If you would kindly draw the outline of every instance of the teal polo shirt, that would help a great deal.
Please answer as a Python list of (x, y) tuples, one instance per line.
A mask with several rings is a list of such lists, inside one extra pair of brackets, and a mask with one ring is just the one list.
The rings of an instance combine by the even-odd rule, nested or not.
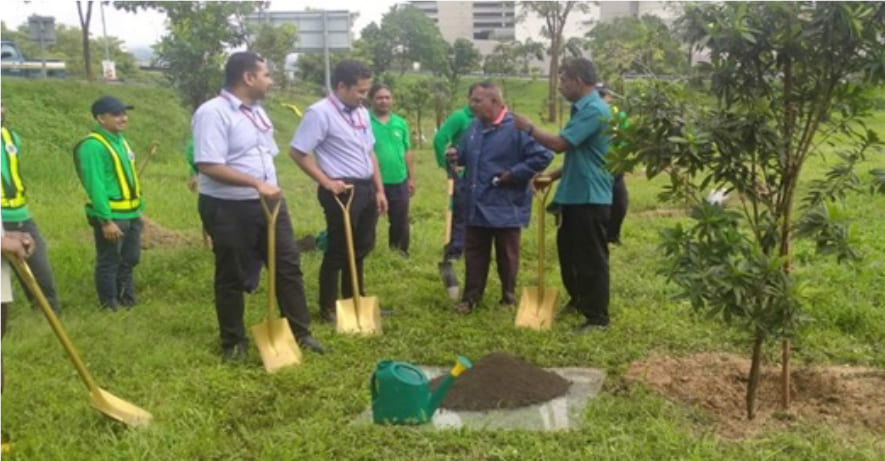
[(374, 151), (378, 162), (383, 184), (400, 184), (408, 180), (408, 170), (406, 162), (406, 154), (410, 147), (408, 123), (401, 117), (391, 112), (386, 124), (377, 119), (374, 113), (370, 113), (372, 129), (375, 140)]
[(595, 90), (580, 99), (571, 106), (571, 118), (559, 135), (573, 147), (566, 151), (559, 186), (554, 197), (554, 203), (561, 205), (593, 204), (610, 205), (612, 201), (612, 188), (613, 178), (605, 165), (605, 157), (609, 151), (610, 137), (606, 133), (611, 114), (609, 106), (599, 96)]

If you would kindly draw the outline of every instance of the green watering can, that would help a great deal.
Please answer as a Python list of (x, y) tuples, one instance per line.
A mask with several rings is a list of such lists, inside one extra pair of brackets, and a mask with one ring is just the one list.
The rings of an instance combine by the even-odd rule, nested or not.
[(409, 363), (386, 360), (379, 362), (371, 379), (371, 386), (373, 421), (378, 424), (414, 425), (426, 423), (430, 420), (456, 378), (464, 371), (472, 367), (472, 363), (466, 357), (458, 356), (455, 366), (431, 394), (428, 378), (421, 369)]

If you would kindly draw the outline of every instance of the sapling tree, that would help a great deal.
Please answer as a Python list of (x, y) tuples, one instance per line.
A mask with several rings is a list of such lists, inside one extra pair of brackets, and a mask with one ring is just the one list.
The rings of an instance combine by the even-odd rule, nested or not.
[[(662, 247), (667, 257), (667, 274), (695, 309), (745, 330), (752, 343), (752, 359), (746, 395), (747, 417), (754, 418), (762, 348), (768, 339), (782, 340), (782, 408), (790, 408), (790, 342), (801, 319), (801, 294), (791, 267), (791, 246), (795, 238), (810, 238), (822, 253), (835, 255), (840, 261), (860, 257), (852, 248), (847, 213), (839, 204), (847, 192), (860, 191), (864, 180), (855, 173), (855, 166), (881, 149), (880, 137), (864, 123), (871, 110), (871, 89), (885, 77), (885, 3), (717, 3), (687, 7), (683, 21), (696, 45), (710, 52), (708, 96), (693, 97), (678, 83), (653, 82), (630, 95), (624, 105), (633, 120), (628, 128), (615, 131), (615, 143), (622, 143), (614, 157), (614, 169), (629, 170), (641, 162), (648, 176), (667, 175), (670, 180), (662, 195), (692, 203), (692, 223), (663, 231)], [(840, 160), (823, 177), (810, 182), (807, 196), (796, 199), (800, 174), (809, 157), (825, 151), (827, 146)], [(724, 188), (737, 199), (734, 208), (706, 202), (704, 195), (713, 187)], [(883, 170), (873, 170), (872, 189), (882, 191)]]

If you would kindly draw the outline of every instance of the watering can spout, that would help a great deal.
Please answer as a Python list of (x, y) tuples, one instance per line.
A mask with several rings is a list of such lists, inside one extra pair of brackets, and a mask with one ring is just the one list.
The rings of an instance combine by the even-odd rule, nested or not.
[(470, 360), (463, 356), (458, 356), (456, 363), (450, 372), (433, 392), (429, 399), (427, 411), (427, 415), (433, 415), (450, 389), (455, 379), (465, 371), (473, 366)]

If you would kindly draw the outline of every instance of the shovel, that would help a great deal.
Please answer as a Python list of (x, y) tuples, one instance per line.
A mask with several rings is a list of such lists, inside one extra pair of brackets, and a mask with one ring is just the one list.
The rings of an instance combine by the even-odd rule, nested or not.
[(545, 235), (545, 227), (544, 223), (545, 213), (545, 207), (551, 188), (549, 178), (544, 178), (547, 180), (538, 186), (543, 189), (543, 193), (539, 193), (538, 208), (538, 286), (524, 288), (515, 322), (516, 327), (524, 327), (539, 330), (545, 330), (551, 328), (554, 317), (554, 307), (556, 303), (558, 292), (555, 288), (546, 288), (544, 283)]
[(350, 209), (354, 194), (353, 185), (347, 185), (345, 190), (350, 190), (346, 206), (336, 194), (335, 199), (343, 213), (345, 233), (352, 284), (353, 297), (349, 299), (340, 299), (336, 301), (336, 330), (340, 333), (357, 334), (381, 334), (381, 316), (377, 296), (365, 297), (360, 295), (359, 285), (350, 216)]
[(288, 321), (283, 317), (276, 318), (274, 306), (276, 299), (276, 265), (275, 250), (276, 222), (281, 204), (281, 199), (276, 201), (272, 212), (268, 207), (263, 196), (260, 203), (265, 214), (268, 228), (267, 234), (268, 258), (268, 301), (267, 314), (264, 322), (253, 326), (251, 330), (265, 368), (268, 373), (272, 373), (286, 366), (300, 364), (302, 359), (301, 351), (296, 342)]
[(86, 367), (51, 308), (28, 265), (19, 256), (12, 254), (3, 254), (14, 267), (27, 288), (37, 301), (55, 333), (90, 393), (90, 404), (97, 410), (107, 416), (130, 426), (147, 426), (153, 418), (150, 413), (98, 387), (93, 377)]
[(459, 291), (458, 280), (448, 254), (449, 246), (451, 242), (453, 215), (453, 210), (454, 178), (455, 172), (450, 162), (447, 166), (448, 178), (447, 183), (448, 205), (446, 213), (443, 253), (443, 259), (438, 265), (439, 272), (449, 298), (456, 301), (458, 299)]

